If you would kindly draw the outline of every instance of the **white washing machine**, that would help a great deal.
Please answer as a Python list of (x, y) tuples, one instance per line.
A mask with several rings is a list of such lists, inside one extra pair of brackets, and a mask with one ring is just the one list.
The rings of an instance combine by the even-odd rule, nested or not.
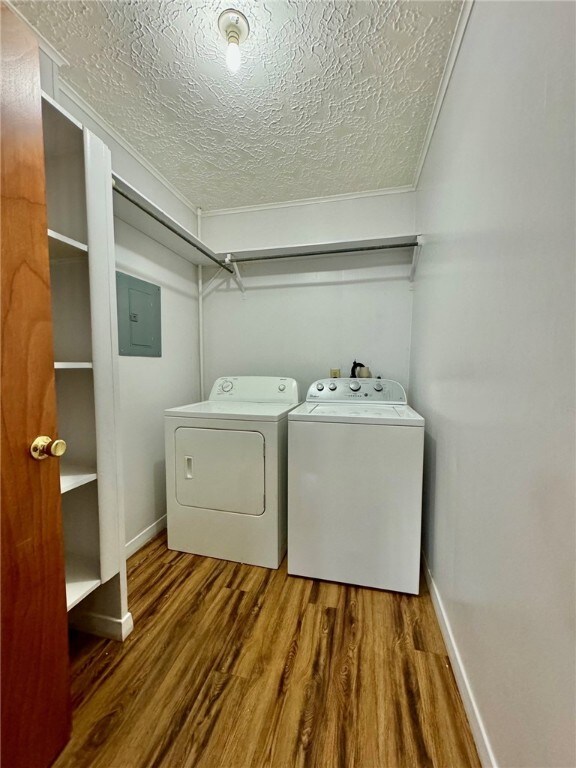
[(290, 574), (417, 594), (419, 590), (424, 426), (424, 419), (408, 406), (404, 389), (398, 382), (378, 379), (323, 379), (310, 386), (305, 403), (289, 413), (288, 528), (288, 570)]
[(165, 410), (165, 421), (168, 547), (175, 550), (278, 569), (286, 550), (287, 413), (298, 404), (298, 387), (295, 379), (275, 377), (226, 377), (217, 379), (207, 401)]

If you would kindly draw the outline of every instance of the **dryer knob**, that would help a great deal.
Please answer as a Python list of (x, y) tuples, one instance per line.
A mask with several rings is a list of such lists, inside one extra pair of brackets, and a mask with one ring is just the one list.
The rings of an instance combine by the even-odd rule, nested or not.
[(321, 382), (317, 383), (316, 387), (318, 391), (322, 391), (324, 388), (324, 386)]
[(284, 392), (286, 388), (287, 387), (283, 384), (281, 384), (278, 386), (278, 390), (281, 392)]
[(329, 388), (329, 390), (334, 391), (337, 389), (337, 385), (334, 383), (330, 383)]
[(233, 386), (232, 382), (228, 380), (227, 380), (222, 383), (222, 391), (224, 392), (228, 392), (232, 390)]
[(361, 384), (357, 381), (353, 381), (349, 384), (351, 390), (356, 392), (356, 391), (360, 390), (361, 386)]
[(378, 392), (381, 392), (383, 389), (383, 385), (380, 383), (375, 383), (374, 386), (374, 390)]

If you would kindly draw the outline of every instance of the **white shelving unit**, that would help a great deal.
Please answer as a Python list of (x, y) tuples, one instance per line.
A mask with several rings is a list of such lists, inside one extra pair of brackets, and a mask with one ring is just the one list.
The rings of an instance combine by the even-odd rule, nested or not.
[(116, 433), (118, 388), (114, 250), (110, 152), (101, 141), (65, 112), (49, 97), (43, 95), (43, 115), (54, 350), (59, 436), (66, 440), (68, 449), (60, 464), (60, 480), (66, 564), (66, 587), (68, 611), (78, 606), (102, 585), (105, 590), (104, 607), (98, 605), (99, 622), (109, 605), (111, 625), (121, 622), (127, 613), (122, 500), (118, 482), (119, 462)]

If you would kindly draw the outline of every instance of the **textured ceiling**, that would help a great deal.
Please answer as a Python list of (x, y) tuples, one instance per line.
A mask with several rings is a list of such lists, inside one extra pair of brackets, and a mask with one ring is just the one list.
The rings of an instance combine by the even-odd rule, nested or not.
[(206, 210), (389, 188), (412, 184), (461, 6), (461, 0), (234, 0), (233, 6), (247, 14), (252, 33), (242, 47), (243, 63), (239, 72), (231, 76), (224, 63), (225, 44), (217, 30), (218, 13), (230, 6), (228, 0), (125, 0), (120, 2), (41, 0), (14, 4), (70, 63), (59, 71), (62, 79), (75, 90), (190, 201)]

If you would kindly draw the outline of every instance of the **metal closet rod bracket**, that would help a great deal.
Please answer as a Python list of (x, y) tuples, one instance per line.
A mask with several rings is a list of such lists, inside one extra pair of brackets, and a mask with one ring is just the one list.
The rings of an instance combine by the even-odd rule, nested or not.
[[(227, 254), (222, 265), (205, 285), (199, 285), (199, 294), (201, 301), (209, 295), (220, 278), (222, 271), (228, 266), (233, 268), (228, 270), (231, 274), (241, 292), (245, 294), (246, 290), (238, 268), (236, 264), (233, 260), (233, 254)], [(229, 279), (228, 276), (222, 278), (225, 279)]]
[(245, 294), (245, 287), (236, 262), (232, 260), (233, 258), (231, 253), (228, 253), (225, 258), (224, 263), (233, 267), (234, 273), (234, 278), (237, 285), (241, 292)]
[(413, 250), (412, 262), (410, 271), (409, 280), (410, 284), (414, 283), (418, 263), (420, 256), (423, 243), (423, 239), (421, 235), (418, 235), (416, 239), (416, 243)]
[(114, 191), (184, 241), (221, 268), (234, 275), (234, 271), (229, 264), (223, 262), (205, 245), (191, 234), (186, 232), (183, 227), (176, 222), (172, 224), (167, 214), (162, 214), (161, 210), (145, 197), (117, 175), (113, 173), (112, 180), (112, 186)]

